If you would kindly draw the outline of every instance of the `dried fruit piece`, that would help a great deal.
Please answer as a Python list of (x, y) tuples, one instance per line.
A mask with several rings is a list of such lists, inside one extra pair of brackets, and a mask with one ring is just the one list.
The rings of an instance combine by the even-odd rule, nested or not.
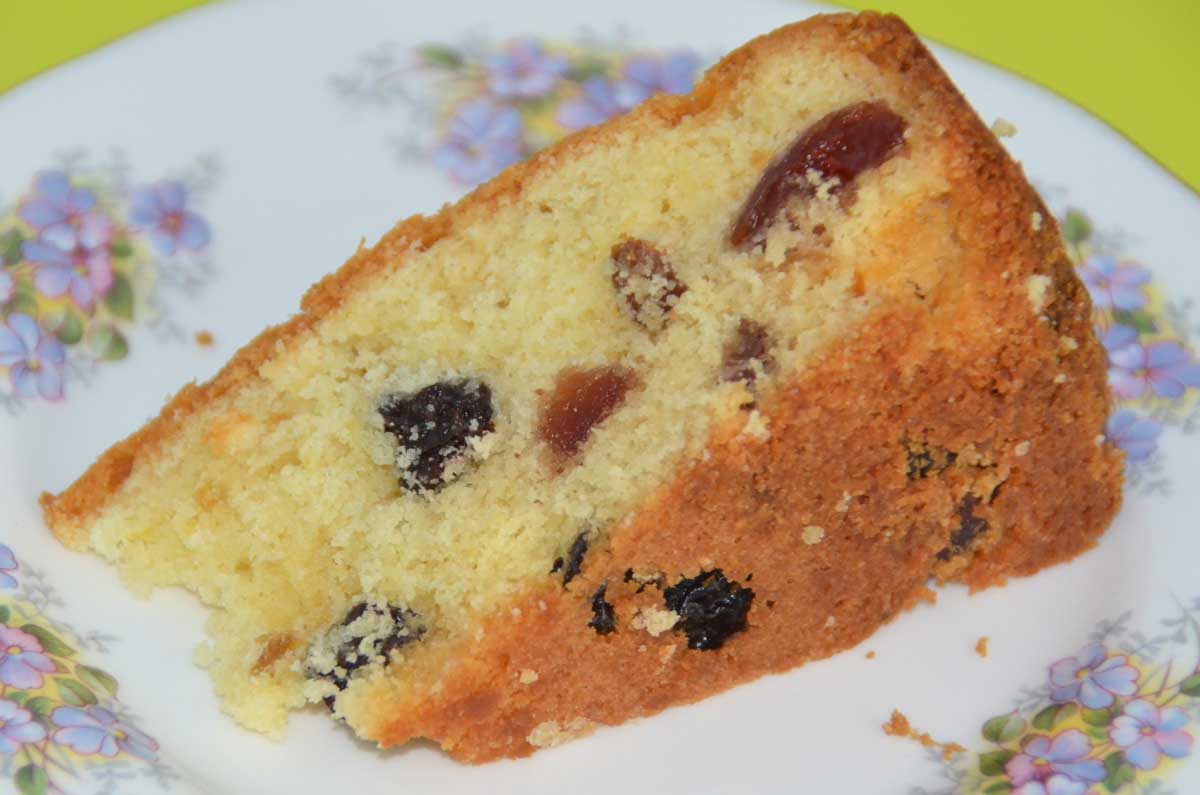
[[(307, 654), (307, 668), (310, 676), (331, 681), (338, 690), (344, 690), (353, 672), (369, 664), (389, 665), (391, 653), (421, 638), (426, 631), (417, 614), (406, 607), (362, 601), (354, 606), (340, 623), (314, 641)], [(326, 699), (326, 704), (331, 704), (331, 699)]]
[(629, 390), (637, 384), (636, 376), (624, 367), (609, 366), (585, 370), (567, 369), (559, 373), (553, 392), (542, 400), (538, 434), (562, 463), (576, 455), (588, 439), (593, 428), (609, 417), (624, 400)]
[(606, 600), (607, 583), (603, 583), (594, 594), (592, 600), (593, 617), (587, 625), (592, 628), (600, 635), (608, 634), (616, 630), (616, 617), (613, 605)]
[(769, 352), (770, 346), (770, 335), (762, 325), (744, 317), (740, 322), (733, 338), (727, 345), (724, 353), (721, 370), (721, 380), (730, 382), (735, 381), (743, 381), (749, 385), (754, 385), (760, 370), (765, 373), (773, 371), (775, 363)]
[(396, 461), (401, 483), (406, 489), (423, 492), (439, 490), (462, 470), (452, 465), (463, 460), (472, 441), (494, 430), (494, 410), (490, 389), (486, 384), (470, 379), (434, 383), (410, 395), (388, 395), (381, 401), (378, 410), (383, 419), (384, 429), (394, 437), (397, 445)]
[[(586, 532), (582, 532), (575, 538), (568, 552), (563, 571), (563, 583), (564, 587), (580, 573), (583, 559), (587, 551), (589, 544)], [(558, 558), (554, 569), (552, 569), (552, 573), (563, 567), (562, 558)]]
[(630, 237), (613, 246), (611, 253), (613, 267), (611, 278), (613, 286), (621, 302), (634, 321), (652, 331), (658, 331), (665, 327), (669, 314), (680, 298), (687, 291), (687, 287), (677, 276), (670, 264), (659, 250), (644, 240)]
[(907, 460), (906, 475), (909, 480), (923, 479), (932, 474), (940, 473), (953, 464), (957, 460), (957, 455), (943, 447), (936, 445), (930, 445), (923, 442), (905, 442), (905, 448)]
[(907, 123), (882, 101), (856, 103), (826, 115), (805, 131), (776, 162), (766, 170), (745, 204), (732, 229), (729, 242), (735, 247), (757, 242), (794, 195), (813, 196), (822, 185), (832, 194), (844, 189), (863, 171), (877, 167), (897, 153), (903, 144)]
[(719, 649), (730, 636), (745, 629), (747, 625), (746, 618), (754, 598), (754, 590), (727, 579), (720, 568), (702, 572), (696, 578), (684, 578), (663, 592), (666, 607), (680, 616), (678, 627), (687, 635), (689, 648), (700, 650)]
[(975, 539), (989, 529), (989, 525), (986, 520), (973, 514), (974, 508), (979, 504), (979, 500), (972, 495), (967, 495), (960, 504), (957, 510), (960, 523), (959, 528), (951, 533), (948, 546), (937, 553), (937, 559), (944, 561), (967, 550)]
[(262, 650), (251, 670), (252, 675), (262, 673), (272, 666), (281, 658), (295, 647), (295, 637), (289, 633), (276, 633), (258, 638), (263, 644)]

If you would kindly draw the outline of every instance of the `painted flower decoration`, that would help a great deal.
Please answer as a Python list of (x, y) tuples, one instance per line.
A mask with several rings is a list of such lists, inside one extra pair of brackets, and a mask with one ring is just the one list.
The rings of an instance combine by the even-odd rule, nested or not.
[(0, 588), (8, 589), (17, 587), (17, 580), (9, 573), (16, 571), (18, 566), (15, 556), (10, 547), (0, 543)]
[(1022, 752), (1012, 757), (1005, 766), (1005, 771), (1013, 787), (1011, 795), (1084, 795), (1092, 783), (1105, 779), (1105, 768), (1101, 762), (1086, 758), (1091, 749), (1087, 736), (1081, 731), (1070, 729), (1052, 737), (1037, 735), (1025, 745)]
[(15, 755), (22, 745), (39, 742), (45, 738), (46, 732), (42, 725), (33, 720), (32, 712), (7, 699), (0, 699), (0, 755)]
[(44, 652), (43, 648), (37, 638), (22, 630), (0, 625), (0, 683), (22, 690), (41, 688), (44, 680), (43, 674), (54, 672), (57, 666)]
[(60, 171), (44, 171), (35, 176), (32, 193), (22, 202), (18, 210), (18, 216), (28, 225), (42, 234), (48, 234), (52, 237), (66, 234), (79, 229), (92, 214), (96, 204), (96, 195), (90, 190), (71, 185), (67, 175)]
[(1110, 367), (1108, 379), (1114, 394), (1123, 399), (1136, 399), (1142, 397), (1148, 390), (1160, 398), (1177, 398), (1183, 395), (1188, 387), (1200, 386), (1200, 364), (1196, 363), (1188, 351), (1175, 341), (1162, 341), (1144, 345), (1132, 342), (1109, 352)]
[(488, 76), (488, 87), (494, 95), (505, 98), (533, 99), (549, 94), (558, 80), (569, 70), (568, 60), (563, 56), (546, 52), (540, 43), (533, 39), (521, 39), (510, 44), (505, 52), (493, 55), (486, 60), (485, 66)]
[(147, 234), (155, 248), (164, 255), (172, 257), (180, 248), (198, 252), (207, 245), (211, 238), (211, 232), (206, 222), (199, 215), (187, 209), (187, 190), (180, 182), (165, 180), (149, 186), (134, 189), (132, 193), (128, 220), (131, 228)]
[(1109, 736), (1115, 745), (1122, 749), (1126, 760), (1132, 766), (1142, 770), (1151, 770), (1159, 765), (1160, 757), (1181, 758), (1189, 753), (1193, 744), (1193, 737), (1182, 729), (1188, 722), (1187, 712), (1177, 707), (1161, 708), (1143, 699), (1137, 699), (1127, 703), (1122, 714), (1114, 719), (1109, 729)]
[(1153, 454), (1157, 448), (1157, 440), (1162, 431), (1162, 426), (1154, 420), (1141, 417), (1130, 409), (1120, 409), (1109, 418), (1106, 429), (1106, 437), (1121, 450), (1125, 451), (1127, 459), (1131, 461), (1139, 461), (1144, 460)]
[(86, 708), (64, 707), (56, 708), (51, 714), (51, 720), (58, 727), (53, 734), (53, 740), (58, 744), (68, 746), (81, 755), (98, 754), (105, 757), (113, 757), (120, 751), (151, 762), (157, 758), (158, 744), (154, 739), (134, 728), (125, 724), (109, 710), (96, 706)]
[(468, 186), (487, 180), (508, 166), (521, 160), (524, 154), (522, 135), (523, 124), (520, 113), (512, 107), (497, 104), (486, 97), (469, 101), (460, 106), (449, 121), (444, 140), (434, 151), (434, 159), (439, 167), (449, 172), (456, 181)]
[(556, 119), (561, 125), (569, 130), (577, 130), (596, 125), (624, 112), (633, 106), (625, 106), (618, 98), (617, 84), (599, 76), (588, 77), (582, 84), (580, 94), (563, 102), (557, 110)]
[(0, 322), (0, 366), (7, 366), (14, 390), (23, 397), (39, 395), (48, 400), (57, 400), (63, 397), (63, 367), (65, 360), (65, 351), (61, 343), (52, 336), (45, 333), (30, 316), (20, 313), (15, 313), (8, 318), (7, 324)]
[(1127, 664), (1125, 655), (1108, 656), (1103, 644), (1095, 643), (1087, 646), (1074, 657), (1067, 657), (1052, 664), (1049, 670), (1050, 696), (1056, 703), (1077, 700), (1085, 707), (1091, 709), (1105, 708), (1113, 704), (1116, 696), (1130, 696), (1137, 690), (1138, 670)]
[(634, 58), (627, 62), (622, 70), (622, 76), (616, 85), (616, 100), (624, 109), (630, 109), (656, 93), (681, 94), (691, 91), (700, 60), (691, 51), (680, 51), (660, 57), (647, 56)]
[(15, 291), (15, 281), (7, 269), (0, 267), (0, 304), (7, 302), (13, 295)]
[(61, 225), (43, 231), (40, 238), (22, 243), (22, 255), (36, 266), (34, 284), (41, 293), (52, 298), (68, 294), (81, 309), (90, 311), (97, 297), (103, 296), (112, 286), (114, 279), (109, 250), (112, 234), (112, 225), (110, 219), (98, 214), (88, 214), (77, 227)]
[(1114, 257), (1106, 255), (1093, 255), (1085, 260), (1078, 269), (1084, 283), (1090, 293), (1096, 309), (1133, 311), (1148, 304), (1148, 298), (1141, 287), (1151, 280), (1151, 273), (1135, 265), (1122, 264)]

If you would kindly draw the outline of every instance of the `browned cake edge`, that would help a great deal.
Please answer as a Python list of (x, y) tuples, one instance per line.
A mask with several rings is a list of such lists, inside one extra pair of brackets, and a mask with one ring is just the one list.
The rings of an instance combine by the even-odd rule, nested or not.
[[(853, 45), (887, 69), (911, 60), (923, 48), (899, 17), (865, 13), (814, 17), (755, 39), (731, 53), (707, 72), (690, 95), (653, 97), (636, 109), (601, 126), (582, 130), (509, 169), (433, 216), (415, 215), (397, 224), (373, 248), (360, 248), (342, 267), (313, 286), (302, 300), (300, 312), (284, 323), (267, 329), (236, 353), (215, 377), (201, 385), (187, 384), (167, 403), (156, 418), (103, 453), (80, 478), (58, 495), (44, 493), (40, 500), (46, 521), (63, 543), (75, 547), (86, 546), (86, 527), (123, 483), (139, 460), (148, 457), (178, 433), (187, 418), (222, 395), (258, 378), (259, 366), (296, 340), (304, 337), (313, 326), (371, 280), (405, 264), (408, 252), (426, 249), (453, 231), (459, 218), (519, 197), (525, 183), (544, 169), (553, 170), (557, 162), (593, 147), (604, 147), (646, 118), (659, 118), (671, 126), (686, 117), (701, 114), (733, 89), (756, 62), (801, 40), (825, 39), (831, 48), (844, 46), (845, 37), (853, 36)], [(955, 90), (942, 78), (949, 91)]]

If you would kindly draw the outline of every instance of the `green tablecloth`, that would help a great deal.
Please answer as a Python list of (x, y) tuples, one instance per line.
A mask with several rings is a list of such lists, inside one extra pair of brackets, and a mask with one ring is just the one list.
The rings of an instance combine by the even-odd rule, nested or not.
[[(899, 13), (921, 34), (1031, 78), (1096, 113), (1195, 189), (1200, 189), (1200, 151), (1196, 131), (1200, 124), (1200, 45), (1200, 0), (1158, 0), (1143, 4), (1113, 0), (1011, 0), (1003, 2), (928, 0), (882, 0), (874, 3), (846, 3), (857, 8), (870, 7)], [(54, 0), (50, 2), (0, 1), (0, 93), (53, 66), (178, 11), (202, 4), (206, 0)]]

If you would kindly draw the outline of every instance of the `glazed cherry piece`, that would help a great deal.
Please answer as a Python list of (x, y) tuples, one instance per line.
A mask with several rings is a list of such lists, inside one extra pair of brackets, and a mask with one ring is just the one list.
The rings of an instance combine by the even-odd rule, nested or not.
[(766, 170), (745, 204), (731, 231), (730, 242), (735, 247), (757, 244), (770, 226), (794, 195), (814, 196), (817, 189), (813, 183), (830, 182), (829, 193), (843, 191), (864, 171), (877, 167), (895, 155), (902, 148), (907, 123), (882, 101), (856, 103), (828, 114), (810, 127)]
[(636, 375), (624, 367), (609, 366), (591, 369), (567, 369), (559, 373), (553, 391), (543, 398), (537, 435), (545, 442), (561, 465), (575, 457), (589, 437), (594, 427), (612, 415), (623, 402), (627, 394), (638, 382)]

